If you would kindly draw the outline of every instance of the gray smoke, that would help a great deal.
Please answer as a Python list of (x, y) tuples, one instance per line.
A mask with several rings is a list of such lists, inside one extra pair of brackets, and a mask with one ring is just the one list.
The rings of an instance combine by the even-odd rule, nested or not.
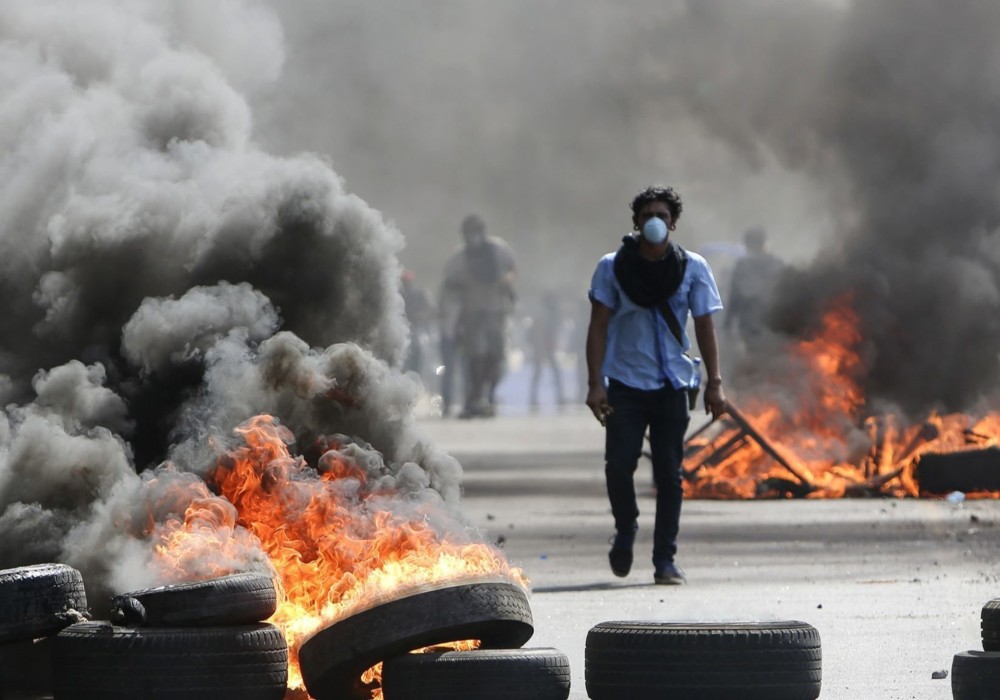
[[(996, 2), (912, 3), (901, 0), (630, 0), (618, 3), (515, 0), (502, 3), (306, 0), (278, 7), (289, 37), (288, 79), (256, 95), (265, 140), (282, 149), (312, 148), (329, 152), (354, 185), (399, 223), (413, 242), (402, 257), (432, 289), (440, 278), (442, 256), (456, 244), (459, 218), (471, 209), (483, 214), (492, 232), (509, 239), (519, 256), (522, 294), (529, 297), (536, 279), (582, 301), (594, 264), (629, 226), (627, 201), (650, 181), (676, 184), (687, 204), (676, 238), (694, 251), (713, 241), (739, 243), (747, 226), (764, 225), (772, 249), (799, 268), (785, 283), (786, 303), (774, 310), (773, 326), (793, 338), (808, 337), (831, 300), (851, 291), (861, 318), (866, 372), (860, 379), (873, 404), (891, 403), (917, 415), (931, 408), (973, 409), (996, 383), (998, 371), (998, 145), (996, 131), (1000, 82), (993, 30), (1000, 13)], [(729, 261), (715, 259), (721, 278)]]
[[(114, 2), (3, 0), (0, 4), (0, 254), (0, 400), (0, 522), (7, 536), (0, 552), (0, 567), (59, 560), (81, 568), (96, 606), (106, 594), (161, 583), (163, 573), (152, 566), (155, 535), (193, 503), (211, 503), (227, 553), (186, 574), (206, 576), (210, 566), (229, 570), (268, 569), (267, 557), (203, 479), (215, 466), (221, 450), (240, 444), (231, 431), (257, 413), (270, 413), (289, 429), (297, 450), (318, 460), (329, 437), (383, 482), (400, 483), (402, 501), (435, 501), (446, 510), (457, 502), (462, 471), (455, 460), (427, 443), (415, 428), (413, 413), (420, 386), (396, 369), (405, 353), (408, 332), (399, 291), (401, 233), (346, 186), (322, 155), (272, 156), (257, 146), (249, 98), (280, 77), (285, 57), (283, 29), (273, 11), (252, 0), (205, 4), (197, 0)], [(462, 528), (451, 516), (440, 516), (441, 527)]]
[(734, 110), (729, 90), (707, 93), (681, 79), (682, 91), (701, 98), (682, 101), (749, 160), (767, 148), (789, 164), (827, 186), (838, 219), (835, 234), (812, 264), (803, 266), (784, 281), (783, 297), (771, 317), (776, 327), (795, 337), (809, 336), (832, 301), (847, 294), (860, 318), (865, 372), (859, 379), (872, 404), (891, 403), (916, 416), (931, 409), (966, 410), (981, 407), (994, 392), (1000, 366), (1000, 201), (996, 184), (1000, 178), (1000, 140), (993, 125), (1000, 113), (1000, 60), (991, 28), (1000, 18), (1000, 5), (986, 1), (948, 5), (883, 0), (851, 4), (847, 12), (785, 17), (770, 24), (780, 38), (774, 46), (750, 53), (755, 61), (738, 61), (734, 51), (747, 49), (745, 25), (727, 3), (696, 3), (680, 30), (692, 37), (705, 33), (732, 38), (733, 53), (686, 52), (681, 75), (717, 74), (726, 61), (729, 84), (747, 100)]

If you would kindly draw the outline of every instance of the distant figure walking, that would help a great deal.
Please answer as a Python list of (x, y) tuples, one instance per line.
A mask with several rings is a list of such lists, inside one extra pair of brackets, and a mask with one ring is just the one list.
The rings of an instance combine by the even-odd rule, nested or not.
[(536, 409), (539, 405), (539, 395), (542, 373), (547, 366), (553, 375), (556, 402), (559, 406), (565, 403), (565, 397), (563, 381), (558, 360), (558, 353), (560, 349), (563, 320), (558, 297), (553, 291), (547, 291), (543, 296), (539, 311), (532, 319), (531, 325), (528, 330), (528, 339), (531, 347), (533, 368), (530, 389), (530, 406)]
[(763, 229), (754, 227), (746, 231), (743, 237), (747, 254), (737, 260), (734, 266), (730, 287), (730, 294), (722, 328), (728, 331), (737, 330), (746, 351), (752, 354), (763, 348), (768, 333), (763, 317), (770, 304), (774, 290), (785, 264), (777, 257), (765, 250), (766, 234)]
[[(471, 214), (462, 221), (461, 232), (464, 244), (446, 263), (441, 298), (442, 318), (442, 334), (448, 331), (454, 355), (451, 364), (444, 360), (446, 376), (443, 387), (454, 377), (446, 375), (461, 364), (465, 367), (465, 401), (460, 418), (489, 417), (495, 415), (495, 392), (502, 376), (506, 360), (507, 327), (516, 299), (513, 283), (516, 269), (512, 249), (501, 238), (487, 235), (485, 222), (479, 215)], [(443, 395), (445, 406), (449, 403)]]
[(433, 318), (434, 312), (433, 306), (426, 291), (416, 283), (415, 274), (412, 270), (404, 269), (401, 274), (401, 290), (404, 302), (404, 312), (410, 327), (410, 342), (403, 369), (407, 371), (411, 371), (423, 377), (425, 369), (425, 348), (427, 341), (428, 327)]

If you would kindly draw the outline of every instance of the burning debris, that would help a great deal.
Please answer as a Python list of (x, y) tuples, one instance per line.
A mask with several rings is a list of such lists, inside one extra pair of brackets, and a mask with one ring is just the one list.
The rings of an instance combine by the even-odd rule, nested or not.
[(996, 446), (1000, 443), (1000, 414), (989, 414), (977, 420), (962, 414), (944, 416), (932, 415), (916, 425), (898, 426), (900, 417), (894, 413), (871, 414), (858, 380), (865, 368), (857, 350), (861, 340), (850, 298), (842, 298), (824, 317), (822, 330), (814, 337), (790, 346), (784, 365), (790, 371), (769, 385), (756, 385), (761, 394), (780, 386), (779, 400), (769, 401), (750, 392), (746, 414), (733, 403), (725, 416), (702, 427), (687, 438), (685, 460), (686, 493), (691, 497), (713, 498), (891, 496), (934, 496), (957, 490), (994, 498), (1000, 491), (1000, 460)]
[(413, 413), (420, 386), (397, 370), (406, 348), (407, 329), (398, 285), (402, 236), (362, 200), (345, 192), (337, 174), (319, 157), (278, 158), (259, 151), (251, 138), (250, 112), (242, 94), (279, 75), (282, 59), (281, 30), (273, 15), (254, 3), (232, 2), (208, 23), (196, 3), (166, 13), (155, 3), (89, 3), (87, 9), (61, 0), (51, 3), (5, 3), (0, 11), (2, 153), (0, 289), (7, 307), (0, 321), (0, 441), (0, 563), (8, 567), (56, 560), (81, 571), (97, 619), (106, 619), (113, 594), (255, 571), (277, 580), (278, 608), (271, 618), (290, 648), (289, 686), (302, 687), (296, 659), (302, 641), (326, 624), (409, 587), (485, 575), (526, 586), (525, 577), (464, 523), (457, 509), (461, 465), (421, 437)]

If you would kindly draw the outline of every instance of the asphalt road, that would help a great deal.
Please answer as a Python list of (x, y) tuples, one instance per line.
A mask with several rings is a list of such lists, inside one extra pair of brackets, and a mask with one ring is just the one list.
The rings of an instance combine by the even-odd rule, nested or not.
[[(572, 666), (572, 700), (585, 699), (584, 653), (587, 631), (598, 622), (617, 620), (705, 621), (800, 620), (815, 626), (821, 634), (823, 661), (822, 698), (830, 700), (951, 699), (950, 670), (954, 653), (981, 648), (980, 611), (988, 600), (1000, 597), (1000, 501), (878, 500), (688, 501), (684, 505), (678, 562), (688, 574), (687, 586), (654, 586), (650, 561), (653, 506), (651, 489), (643, 488), (635, 564), (629, 578), (614, 578), (607, 565), (607, 551), (612, 522), (603, 486), (601, 427), (583, 410), (574, 408), (562, 413), (507, 415), (488, 420), (424, 419), (423, 425), (430, 438), (459, 459), (465, 471), (464, 514), (489, 540), (500, 541), (511, 563), (524, 569), (532, 583), (531, 602), (535, 632), (527, 647), (554, 647), (566, 653)], [(642, 465), (638, 485), (648, 485), (649, 465)], [(949, 671), (948, 679), (931, 678), (939, 671)]]

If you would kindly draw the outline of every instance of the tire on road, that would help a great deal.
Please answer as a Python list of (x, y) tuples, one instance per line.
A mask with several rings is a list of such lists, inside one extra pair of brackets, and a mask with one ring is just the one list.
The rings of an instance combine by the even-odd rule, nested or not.
[(612, 621), (598, 624), (588, 632), (585, 649), (585, 678), (588, 695), (593, 700), (631, 700), (642, 697), (669, 697), (676, 700), (814, 700), (819, 696), (821, 684), (821, 649), (819, 633), (813, 626), (797, 621), (697, 623)]
[(961, 652), (954, 655), (951, 673), (952, 696), (954, 700), (982, 700), (986, 698), (996, 698), (1000, 692), (1000, 652), (990, 652), (974, 650)]
[(383, 663), (382, 688), (385, 700), (464, 700), (471, 697), (480, 700), (567, 700), (570, 688), (570, 664), (566, 654), (552, 648), (535, 648), (436, 652), (432, 653), (404, 654), (388, 659)]
[(9, 569), (0, 571), (0, 643), (16, 642), (48, 636), (71, 624), (85, 620), (89, 614), (87, 600), (82, 577), (78, 570), (62, 564), (48, 563)]
[(462, 640), (480, 640), (482, 648), (520, 648), (533, 634), (532, 617), (525, 592), (520, 586), (507, 582), (470, 582), (420, 590), (349, 616), (321, 630), (303, 644), (299, 651), (300, 666), (307, 691), (318, 700), (363, 700), (371, 697), (371, 687), (362, 683), (360, 677), (366, 670), (388, 658), (421, 648)]
[(54, 637), (52, 646), (53, 696), (56, 700), (163, 700), (280, 700), (285, 696), (288, 673), (288, 648), (281, 631), (270, 624), (192, 628), (115, 627), (108, 622), (86, 622), (67, 627)]
[(994, 599), (987, 602), (983, 607), (981, 611), (981, 634), (984, 651), (1000, 652), (1000, 599)]
[(170, 585), (130, 592), (113, 598), (110, 619), (116, 625), (162, 627), (191, 626), (246, 625), (267, 620), (276, 610), (277, 596), (271, 576), (255, 573), (242, 573), (201, 581)]

